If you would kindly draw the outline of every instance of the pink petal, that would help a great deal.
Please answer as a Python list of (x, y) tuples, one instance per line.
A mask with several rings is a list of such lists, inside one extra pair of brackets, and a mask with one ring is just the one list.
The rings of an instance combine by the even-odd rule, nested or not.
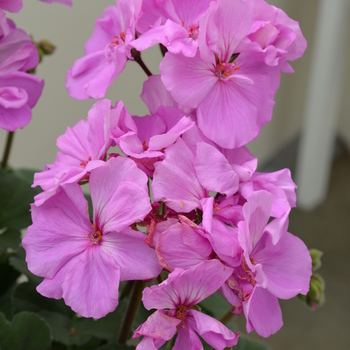
[(238, 191), (239, 183), (239, 179), (236, 173), (235, 173), (225, 157), (217, 149), (210, 145), (202, 142), (197, 144), (197, 149), (194, 164), (196, 174), (200, 182), (208, 191), (217, 192), (230, 196), (234, 194)]
[(266, 338), (275, 333), (283, 326), (282, 314), (277, 298), (265, 289), (257, 287), (248, 301), (243, 303), (244, 313), (247, 320), (246, 328), (248, 333), (254, 330), (261, 336)]
[(9, 109), (4, 107), (0, 105), (0, 128), (11, 132), (17, 130), (18, 128), (22, 128), (29, 124), (31, 117), (31, 109), (26, 105), (20, 108), (13, 108)]
[[(257, 191), (249, 198), (248, 202), (244, 204), (243, 208), (243, 212), (247, 227), (249, 231), (247, 232), (249, 236), (248, 241), (248, 253), (250, 253), (260, 239), (267, 223), (269, 219), (273, 198), (271, 194), (266, 191)], [(240, 232), (239, 235), (240, 238)]]
[(177, 107), (177, 103), (174, 100), (170, 94), (165, 88), (161, 80), (161, 75), (151, 75), (144, 83), (142, 92), (140, 96), (147, 106), (151, 114), (155, 114), (159, 106)]
[(188, 328), (185, 324), (182, 328), (182, 326), (178, 327), (178, 333), (175, 344), (174, 345), (173, 350), (194, 349), (203, 349), (203, 348), (202, 344), (199, 338), (191, 328)]
[(178, 123), (164, 134), (162, 135), (157, 135), (153, 136), (150, 140), (149, 146), (149, 150), (160, 150), (166, 148), (174, 143), (178, 138), (179, 137), (191, 128), (195, 123), (192, 121), (187, 117), (183, 117)]
[(32, 214), (33, 224), (28, 228), (27, 233), (22, 242), (23, 246), (26, 251), (26, 259), (29, 268), (34, 274), (45, 277), (52, 278), (70, 259), (84, 251), (91, 242), (86, 236), (92, 232), (91, 224), (87, 210), (87, 202), (84, 197), (80, 187), (76, 184), (72, 184), (58, 190), (55, 196), (47, 200), (42, 206), (38, 207), (32, 206)]
[(66, 82), (66, 87), (69, 92), (70, 96), (79, 99), (87, 99), (92, 97), (96, 99), (104, 97), (108, 88), (113, 81), (120, 73), (124, 68), (126, 63), (127, 57), (120, 56), (117, 68), (113, 60), (107, 60), (106, 55), (104, 51), (98, 51), (77, 60), (72, 67), (67, 71)]
[(144, 241), (146, 237), (144, 233), (133, 230), (130, 227), (120, 232), (111, 232), (103, 236), (102, 240), (101, 247), (105, 253), (114, 257), (114, 259), (120, 268), (120, 281), (129, 280), (148, 280), (157, 277), (163, 268), (159, 263), (154, 250), (149, 247)]
[(165, 152), (165, 159), (161, 162), (155, 164), (155, 171), (152, 185), (152, 189), (155, 201), (164, 201), (169, 207), (178, 212), (189, 212), (199, 206), (199, 200), (207, 196), (205, 189), (200, 184), (196, 176), (193, 165), (194, 155), (185, 143), (179, 138), (176, 143), (168, 148)]
[(233, 169), (239, 177), (241, 181), (248, 181), (252, 176), (256, 170), (258, 162), (257, 158), (252, 155), (247, 147), (243, 146), (238, 148), (232, 149), (223, 149), (223, 153), (227, 159)]
[[(89, 183), (91, 196), (94, 209), (94, 223), (102, 230), (104, 227), (105, 232), (114, 231), (119, 232), (127, 226), (143, 218), (151, 209), (150, 202), (147, 191), (147, 177), (136, 165), (132, 160), (122, 157), (111, 158), (104, 167), (97, 168), (91, 172)], [(103, 226), (99, 227), (100, 223)]]
[(148, 337), (144, 337), (141, 342), (137, 345), (136, 350), (155, 350), (159, 349), (159, 348), (166, 342), (160, 339), (155, 339)]
[(159, 235), (158, 238), (156, 249), (158, 257), (165, 264), (167, 268), (172, 270), (176, 268), (176, 267), (185, 269), (197, 265), (201, 262), (209, 259), (212, 252), (212, 248), (208, 240), (203, 237), (200, 233), (186, 224), (177, 223)]
[(163, 310), (159, 311), (158, 310), (148, 317), (145, 323), (144, 323), (137, 328), (134, 334), (133, 339), (143, 335), (152, 338), (157, 339), (170, 340), (175, 334), (177, 330), (177, 327), (182, 321), (174, 317), (170, 317), (165, 314)]
[(143, 300), (144, 304), (147, 309), (155, 308), (159, 309), (166, 308), (174, 309), (179, 305), (183, 305), (190, 307), (196, 304), (209, 296), (219, 289), (232, 272), (232, 269), (225, 266), (217, 260), (212, 260), (208, 261), (205, 261), (194, 267), (184, 270), (176, 269), (169, 275), (172, 279), (168, 282), (167, 280), (158, 286), (154, 286), (150, 288), (145, 289)]
[(74, 311), (84, 317), (100, 318), (104, 316), (108, 313), (114, 311), (118, 304), (118, 292), (120, 277), (120, 270), (113, 257), (104, 252), (99, 245), (87, 248), (84, 253), (79, 256), (79, 261), (76, 265), (71, 267), (66, 273), (65, 279), (62, 285), (64, 299), (66, 304), (70, 306)]
[(84, 47), (86, 55), (88, 55), (98, 51), (104, 51), (106, 46), (112, 42), (114, 38), (113, 39), (114, 34), (119, 36), (123, 30), (120, 23), (120, 14), (116, 6), (109, 6), (104, 10), (102, 18), (97, 18), (94, 26), (94, 30), (92, 35), (86, 43)]
[(190, 310), (189, 312), (193, 318), (193, 320), (189, 318), (188, 322), (192, 321), (190, 324), (195, 331), (210, 345), (216, 349), (223, 350), (227, 347), (229, 347), (237, 345), (239, 333), (234, 333), (216, 319), (195, 310)]
[(195, 108), (203, 101), (214, 86), (218, 80), (218, 79), (212, 70), (212, 64), (202, 61), (199, 56), (199, 52), (194, 58), (188, 58), (180, 54), (174, 55), (176, 54), (167, 53), (160, 64), (161, 78), (164, 85), (174, 98), (176, 102), (186, 107)]
[(231, 81), (221, 81), (217, 80), (216, 83), (203, 101), (199, 105), (197, 111), (198, 125), (204, 135), (222, 147), (227, 148), (236, 148), (245, 144), (258, 136), (260, 129), (257, 124), (257, 115), (258, 111), (255, 106), (241, 94), (241, 90), (244, 87)]
[(255, 254), (253, 254), (255, 260), (260, 263), (267, 278), (267, 290), (272, 294), (279, 298), (285, 299), (289, 299), (300, 293), (306, 295), (309, 289), (309, 284), (312, 272), (311, 260), (309, 252), (304, 243), (297, 237), (285, 231), (275, 246), (270, 239), (266, 239), (264, 248)]
[(13, 87), (17, 88), (21, 90), (25, 90), (28, 96), (27, 104), (31, 109), (35, 106), (38, 100), (41, 95), (44, 85), (44, 81), (35, 76), (23, 72), (14, 72), (0, 77), (0, 88), (9, 87)]
[(20, 11), (23, 6), (23, 4), (22, 0), (0, 0), (0, 8), (10, 12), (16, 12)]

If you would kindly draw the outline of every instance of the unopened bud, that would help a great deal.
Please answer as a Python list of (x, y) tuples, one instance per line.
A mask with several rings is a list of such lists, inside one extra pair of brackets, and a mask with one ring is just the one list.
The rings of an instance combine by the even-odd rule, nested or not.
[(325, 300), (325, 283), (322, 277), (318, 274), (313, 274), (310, 281), (310, 287), (309, 291), (306, 296), (298, 294), (300, 295), (298, 297), (302, 300), (306, 302), (306, 304), (314, 310), (318, 307), (322, 306), (324, 304)]
[(36, 44), (39, 51), (39, 49), (40, 49), (44, 55), (49, 55), (55, 52), (56, 46), (49, 41), (47, 40), (42, 40)]
[(312, 261), (312, 270), (314, 271), (318, 270), (321, 266), (322, 265), (321, 260), (322, 255), (323, 257), (323, 252), (320, 251), (316, 249), (310, 249), (310, 254)]

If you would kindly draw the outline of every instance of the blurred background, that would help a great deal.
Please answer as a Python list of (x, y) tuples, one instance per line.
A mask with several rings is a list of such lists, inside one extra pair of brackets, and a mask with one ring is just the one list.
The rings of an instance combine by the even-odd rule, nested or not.
[[(326, 303), (324, 307), (315, 311), (310, 311), (299, 300), (281, 301), (285, 326), (275, 335), (265, 341), (275, 350), (338, 349), (350, 348), (349, 318), (350, 306), (349, 296), (350, 254), (350, 159), (348, 153), (350, 146), (350, 95), (349, 85), (350, 65), (346, 64), (342, 70), (339, 78), (326, 82), (330, 94), (336, 88), (339, 93), (338, 109), (331, 115), (325, 117), (333, 119), (334, 136), (327, 147), (330, 151), (332, 160), (327, 166), (324, 195), (310, 205), (300, 206), (310, 210), (294, 209), (291, 214), (290, 231), (302, 238), (309, 248), (318, 248), (324, 252), (323, 265), (320, 271), (326, 281)], [(33, 111), (32, 121), (25, 129), (16, 131), (9, 164), (16, 168), (28, 168), (42, 170), (45, 164), (53, 162), (57, 153), (56, 138), (65, 132), (67, 126), (73, 126), (81, 119), (86, 118), (94, 100), (80, 101), (70, 98), (65, 88), (66, 71), (73, 65), (74, 61), (84, 55), (83, 45), (92, 33), (95, 20), (107, 6), (115, 4), (114, 0), (74, 0), (72, 8), (56, 4), (48, 5), (36, 0), (24, 0), (24, 8), (20, 13), (11, 15), (18, 27), (26, 30), (35, 40), (48, 39), (58, 47), (53, 57), (45, 57), (37, 70), (37, 75), (45, 80), (45, 87), (41, 98)], [(264, 127), (259, 138), (249, 145), (253, 154), (259, 158), (259, 168), (264, 171), (272, 171), (287, 167), (292, 169), (294, 180), (296, 165), (299, 164), (298, 175), (300, 175), (300, 155), (298, 160), (298, 149), (307, 118), (307, 100), (312, 94), (309, 83), (315, 66), (316, 52), (315, 44), (319, 28), (317, 24), (322, 0), (270, 0), (268, 2), (282, 9), (292, 18), (298, 21), (308, 44), (308, 48), (302, 58), (292, 63), (295, 73), (290, 75), (282, 75), (281, 86), (275, 97), (276, 102), (272, 121)], [(139, 96), (146, 76), (136, 63), (128, 62), (126, 69), (110, 88), (106, 97), (113, 101), (122, 100), (132, 114), (143, 115), (149, 113)], [(341, 51), (331, 52), (334, 57), (334, 66), (327, 61), (318, 74), (332, 73), (339, 65), (339, 57), (346, 61), (348, 57), (348, 40), (344, 39)], [(159, 48), (155, 47), (143, 53), (143, 59), (154, 74), (159, 73), (158, 65), (161, 59)], [(320, 119), (320, 123), (313, 123), (313, 130), (321, 136), (324, 121)], [(0, 154), (2, 154), (7, 132), (0, 130)], [(320, 175), (317, 169), (310, 169), (316, 182)], [(350, 38), (349, 28), (345, 26), (343, 32), (344, 38)], [(328, 0), (333, 4), (350, 0)], [(342, 18), (349, 22), (350, 10)], [(335, 38), (326, 37), (327, 42), (331, 44)]]

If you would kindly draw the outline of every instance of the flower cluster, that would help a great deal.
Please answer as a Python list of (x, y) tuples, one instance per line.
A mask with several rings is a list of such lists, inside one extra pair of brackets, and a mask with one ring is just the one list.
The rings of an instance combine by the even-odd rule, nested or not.
[[(134, 333), (134, 337), (144, 336), (137, 349), (157, 349), (177, 333), (174, 349), (202, 349), (198, 334), (215, 349), (223, 349), (237, 344), (239, 334), (231, 331), (218, 321), (197, 310), (195, 305), (219, 290), (232, 306), (232, 314), (245, 315), (247, 332), (255, 331), (265, 338), (282, 327), (282, 317), (277, 298), (288, 299), (308, 292), (311, 273), (311, 258), (305, 243), (287, 231), (289, 211), (296, 205), (295, 187), (288, 169), (270, 173), (257, 173), (257, 160), (246, 147), (246, 143), (257, 137), (262, 127), (271, 119), (275, 93), (279, 85), (280, 73), (293, 71), (287, 61), (296, 59), (303, 54), (306, 44), (298, 25), (281, 10), (269, 5), (263, 0), (116, 0), (117, 6), (108, 7), (96, 22), (94, 32), (85, 46), (86, 56), (77, 60), (67, 74), (67, 87), (71, 96), (79, 99), (102, 98), (113, 81), (123, 70), (128, 60), (140, 62), (140, 51), (159, 43), (165, 56), (160, 63), (161, 76), (151, 75), (144, 84), (141, 97), (151, 112), (146, 117), (131, 116), (121, 101), (113, 105), (106, 99), (96, 102), (87, 117), (57, 139), (59, 150), (55, 161), (34, 177), (34, 185), (43, 189), (32, 206), (32, 223), (23, 241), (29, 270), (45, 279), (36, 289), (44, 296), (63, 300), (76, 312), (85, 317), (103, 317), (118, 306), (119, 281), (155, 279), (164, 270), (169, 272), (167, 279), (144, 290), (142, 299), (146, 309), (157, 309)], [(93, 214), (91, 219), (88, 213), (88, 204), (79, 185), (89, 183)]]

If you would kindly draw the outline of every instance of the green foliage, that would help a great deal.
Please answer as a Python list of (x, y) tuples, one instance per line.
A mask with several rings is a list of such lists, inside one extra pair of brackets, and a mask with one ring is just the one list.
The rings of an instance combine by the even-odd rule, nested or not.
[(35, 350), (47, 348), (51, 342), (50, 329), (44, 320), (39, 316), (33, 313), (27, 312), (22, 312), (14, 316), (12, 322), (7, 321), (4, 314), (0, 312), (0, 342), (2, 350)]
[(241, 335), (239, 338), (239, 340), (237, 346), (233, 349), (238, 350), (270, 350), (272, 349), (265, 344), (261, 342), (254, 340), (249, 337), (245, 335)]
[(7, 173), (1, 169), (0, 172), (0, 229), (6, 228), (9, 229), (17, 229), (17, 230), (28, 227), (31, 223), (30, 208), (30, 203), (33, 203), (33, 198), (39, 191), (30, 187), (28, 180), (23, 179), (24, 175), (20, 177), (15, 173)]

